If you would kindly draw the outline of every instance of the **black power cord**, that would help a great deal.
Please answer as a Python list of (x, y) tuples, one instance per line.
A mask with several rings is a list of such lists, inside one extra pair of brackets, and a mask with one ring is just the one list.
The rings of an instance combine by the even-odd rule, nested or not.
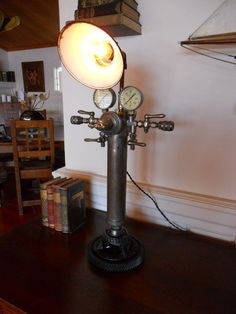
[(169, 219), (160, 208), (156, 200), (149, 194), (142, 189), (134, 180), (131, 176), (127, 170), (127, 174), (133, 184), (144, 194), (149, 198), (151, 199), (154, 204), (156, 208), (169, 224), (179, 231), (188, 233), (190, 232), (189, 230), (178, 225), (174, 222)]

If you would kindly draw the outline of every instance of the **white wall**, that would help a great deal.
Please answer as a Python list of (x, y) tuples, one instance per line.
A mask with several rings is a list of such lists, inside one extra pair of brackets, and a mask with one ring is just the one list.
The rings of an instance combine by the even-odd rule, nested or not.
[[(16, 81), (16, 90), (24, 90), (21, 62), (42, 61), (44, 62), (45, 93), (46, 92), (50, 91), (50, 95), (49, 99), (45, 102), (44, 107), (47, 111), (47, 117), (53, 117), (55, 126), (55, 138), (61, 141), (64, 137), (63, 130), (63, 112), (62, 97), (62, 93), (54, 90), (54, 68), (60, 66), (60, 60), (57, 51), (57, 47), (48, 48), (25, 50), (17, 51), (5, 53), (4, 51), (3, 56), (7, 55), (7, 63), (4, 61), (5, 66), (7, 66), (7, 70), (15, 71)], [(0, 54), (0, 60), (5, 60), (2, 58), (2, 54)]]
[[(139, 111), (138, 118), (142, 119), (145, 113), (165, 113), (169, 119), (175, 121), (175, 130), (171, 133), (166, 133), (156, 130), (152, 130), (146, 135), (139, 129), (139, 140), (147, 143), (147, 148), (138, 148), (133, 152), (129, 152), (128, 169), (136, 181), (147, 184), (230, 199), (235, 200), (236, 172), (236, 121), (235, 66), (221, 63), (187, 51), (178, 45), (178, 41), (186, 39), (213, 11), (223, 1), (219, 0), (207, 0), (203, 1), (193, 0), (170, 1), (139, 0), (138, 8), (141, 14), (142, 35), (117, 38), (119, 45), (127, 54), (128, 64), (125, 81), (126, 85), (135, 85), (143, 91), (145, 98), (145, 103)], [(66, 167), (72, 169), (106, 176), (106, 149), (100, 148), (98, 144), (86, 143), (82, 140), (86, 137), (97, 137), (99, 133), (95, 130), (90, 130), (86, 125), (76, 126), (70, 124), (70, 116), (75, 115), (78, 109), (95, 110), (92, 100), (93, 91), (75, 81), (65, 70), (63, 76), (64, 119), (66, 152)], [(77, 5), (77, 1), (69, 0), (65, 2), (60, 0), (60, 11), (61, 27), (68, 20), (73, 19), (73, 15)]]
[(9, 70), (8, 57), (8, 53), (5, 51), (1, 49), (0, 50), (0, 71), (7, 71)]

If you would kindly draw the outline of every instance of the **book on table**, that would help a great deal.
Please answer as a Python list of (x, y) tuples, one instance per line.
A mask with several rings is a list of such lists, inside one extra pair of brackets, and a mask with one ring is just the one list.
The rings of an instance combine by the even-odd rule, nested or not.
[(59, 184), (64, 182), (68, 179), (66, 178), (61, 178), (61, 179), (51, 183), (47, 185), (46, 189), (47, 191), (47, 203), (48, 221), (48, 225), (50, 228), (54, 228), (55, 227), (54, 220), (54, 191), (56, 184)]
[(48, 227), (49, 226), (48, 219), (48, 208), (47, 191), (47, 186), (56, 182), (59, 180), (61, 180), (61, 177), (56, 177), (51, 180), (44, 182), (40, 184), (40, 193), (41, 203), (41, 207), (42, 223), (43, 225)]
[(103, 16), (115, 14), (123, 14), (129, 18), (136, 22), (139, 22), (139, 18), (140, 16), (139, 12), (130, 6), (125, 2), (120, 0), (118, 0), (111, 3), (109, 3), (102, 5), (89, 7), (81, 8), (75, 11), (75, 19), (86, 18), (90, 18), (99, 16)]
[(61, 205), (60, 188), (66, 185), (75, 181), (77, 179), (69, 178), (57, 184), (57, 183), (54, 184), (53, 195), (54, 209), (53, 214), (54, 212), (54, 229), (57, 231), (62, 231), (62, 218)]
[(61, 211), (62, 223), (62, 233), (71, 233), (79, 228), (84, 224), (86, 215), (85, 205), (84, 192), (84, 182), (79, 179), (76, 180), (61, 187), (60, 188)]

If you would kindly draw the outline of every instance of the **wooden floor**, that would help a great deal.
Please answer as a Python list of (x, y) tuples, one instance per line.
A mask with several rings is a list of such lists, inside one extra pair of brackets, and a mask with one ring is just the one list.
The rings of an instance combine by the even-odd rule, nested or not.
[(19, 216), (18, 211), (16, 194), (15, 185), (15, 179), (13, 174), (9, 174), (8, 179), (6, 183), (4, 183), (3, 187), (4, 193), (3, 206), (0, 210), (0, 236), (12, 230), (17, 227), (17, 226), (29, 221), (34, 217), (40, 215), (40, 207), (36, 207), (28, 208), (24, 210), (24, 214), (23, 216)]

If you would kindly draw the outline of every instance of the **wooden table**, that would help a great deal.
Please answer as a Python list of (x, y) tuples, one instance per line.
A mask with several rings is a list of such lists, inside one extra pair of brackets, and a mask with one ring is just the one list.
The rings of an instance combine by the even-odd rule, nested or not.
[[(0, 162), (2, 161), (3, 163), (7, 161), (8, 161), (9, 166), (13, 168), (14, 167), (13, 156), (13, 149), (12, 142), (4, 142), (0, 141)], [(64, 141), (62, 140), (56, 140), (55, 143), (55, 167), (56, 169), (64, 166)]]
[(37, 314), (130, 314), (178, 313), (183, 314), (200, 313), (213, 314), (221, 313), (227, 314), (236, 313), (236, 252), (234, 248), (201, 238), (176, 232), (153, 225), (141, 223), (133, 220), (127, 220), (128, 231), (142, 242), (146, 251), (146, 256), (144, 264), (140, 269), (126, 273), (107, 273), (93, 268), (87, 263), (86, 252), (88, 243), (96, 236), (101, 234), (105, 227), (105, 213), (89, 210), (85, 226), (73, 235), (66, 235), (41, 226), (40, 217), (22, 226), (10, 233), (0, 238), (0, 297), (28, 313)]

